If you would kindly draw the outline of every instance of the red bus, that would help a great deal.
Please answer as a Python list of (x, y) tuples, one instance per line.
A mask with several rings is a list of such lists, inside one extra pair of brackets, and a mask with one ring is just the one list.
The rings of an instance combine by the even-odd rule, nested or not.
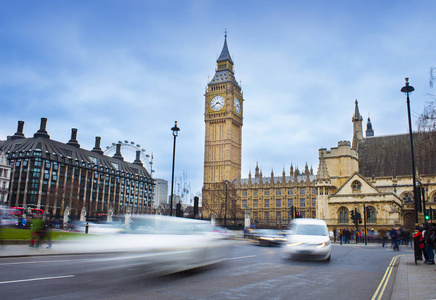
[[(22, 207), (11, 207), (10, 210), (10, 214), (14, 215), (15, 216), (19, 216), (23, 215), (24, 211), (24, 208)], [(35, 208), (31, 208), (32, 214), (32, 215), (36, 215), (43, 216), (44, 212), (42, 209)]]

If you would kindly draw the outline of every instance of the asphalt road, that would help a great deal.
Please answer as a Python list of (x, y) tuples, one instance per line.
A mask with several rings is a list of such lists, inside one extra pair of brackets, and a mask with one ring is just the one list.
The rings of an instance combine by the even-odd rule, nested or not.
[[(177, 274), (162, 276), (150, 276), (149, 269), (154, 267), (139, 266), (127, 264), (112, 255), (76, 255), (10, 258), (0, 260), (0, 291), (1, 299), (185, 299), (361, 299), (371, 299), (380, 283), (391, 260), (395, 256), (406, 252), (411, 254), (412, 248), (396, 253), (388, 248), (375, 247), (359, 245), (333, 246), (331, 262), (297, 261), (283, 259), (279, 247), (261, 247), (252, 245), (246, 242), (237, 242), (232, 248), (228, 260), (213, 266)], [(392, 279), (385, 288), (383, 299), (389, 299), (392, 291)]]

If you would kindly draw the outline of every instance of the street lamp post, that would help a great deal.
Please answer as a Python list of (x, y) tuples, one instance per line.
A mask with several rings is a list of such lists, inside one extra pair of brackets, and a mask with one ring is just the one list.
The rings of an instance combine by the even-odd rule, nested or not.
[(413, 186), (413, 190), (415, 206), (415, 220), (416, 226), (418, 223), (418, 212), (420, 201), (418, 198), (419, 195), (416, 190), (416, 173), (414, 157), (414, 151), (413, 138), (412, 131), (411, 116), (410, 105), (409, 94), (414, 91), (414, 87), (409, 85), (409, 78), (405, 78), (405, 85), (406, 86), (402, 87), (401, 92), (405, 93), (407, 96), (408, 121), (409, 127), (409, 131), (411, 148), (412, 168)]
[(224, 228), (226, 228), (227, 218), (227, 194), (228, 196), (227, 191), (228, 193), (227, 189), (229, 181), (226, 179), (224, 182), (226, 187), (225, 200), (225, 208), (224, 223)]
[(173, 152), (172, 171), (172, 177), (171, 190), (170, 209), (170, 216), (174, 215), (173, 214), (173, 195), (174, 177), (175, 158), (176, 140), (176, 139), (180, 130), (177, 126), (177, 121), (175, 121), (175, 123), (174, 127), (171, 128), (173, 136), (174, 136), (173, 148)]

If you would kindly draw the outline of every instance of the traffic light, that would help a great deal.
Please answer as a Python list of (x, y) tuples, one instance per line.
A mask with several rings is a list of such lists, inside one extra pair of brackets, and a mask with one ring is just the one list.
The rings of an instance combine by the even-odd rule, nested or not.
[(355, 217), (354, 210), (351, 210), (351, 216), (350, 217), (353, 222), (353, 224), (356, 224), (356, 218)]
[(295, 218), (300, 218), (300, 213), (296, 211), (295, 214)]
[(366, 207), (366, 218), (368, 221), (371, 217), (371, 207)]
[(424, 215), (425, 221), (429, 221), (430, 219), (430, 211), (428, 210), (427, 209), (424, 213)]
[(361, 213), (357, 212), (356, 217), (357, 221), (358, 219), (359, 224), (363, 224), (362, 223)]
[(291, 216), (293, 220), (295, 218), (294, 211), (294, 206), (291, 206)]

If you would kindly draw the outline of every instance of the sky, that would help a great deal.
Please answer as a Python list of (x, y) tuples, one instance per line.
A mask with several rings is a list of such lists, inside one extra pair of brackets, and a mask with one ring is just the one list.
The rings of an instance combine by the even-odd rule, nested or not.
[[(291, 164), (303, 171), (306, 164), (316, 173), (318, 166), (318, 149), (337, 147), (338, 141), (352, 140), (352, 117), (357, 99), (365, 130), (369, 116), (376, 136), (408, 133), (406, 96), (400, 92), (407, 76), (415, 90), (410, 96), (413, 127), (426, 104), (436, 92), (429, 84), (432, 67), (436, 67), (436, 1), (288, 1), (248, 1), (168, 0), (158, 1), (110, 0), (92, 1), (2, 0), (0, 7), (0, 141), (16, 133), (18, 120), (25, 121), (24, 134), (29, 138), (39, 129), (41, 117), (47, 117), (47, 131), (53, 140), (69, 142), (72, 127), (78, 129), (77, 138), (82, 148), (92, 150), (96, 136), (100, 136), (102, 149), (118, 141), (132, 141), (153, 156), (153, 177), (164, 179), (171, 185), (173, 138), (171, 129), (177, 120), (180, 131), (176, 143), (175, 177), (178, 184), (174, 188), (176, 195), (180, 185), (190, 186), (189, 196), (201, 194), (203, 178), (204, 148), (204, 92), (215, 72), (216, 60), (222, 49), (226, 29), (228, 48), (234, 62), (235, 76), (243, 89), (242, 177), (247, 178), (250, 170), (253, 174), (257, 163), (265, 176), (270, 176), (272, 169), (276, 176), (281, 176), (283, 168), (288, 176)], [(127, 151), (123, 154), (128, 161), (132, 154)]]

